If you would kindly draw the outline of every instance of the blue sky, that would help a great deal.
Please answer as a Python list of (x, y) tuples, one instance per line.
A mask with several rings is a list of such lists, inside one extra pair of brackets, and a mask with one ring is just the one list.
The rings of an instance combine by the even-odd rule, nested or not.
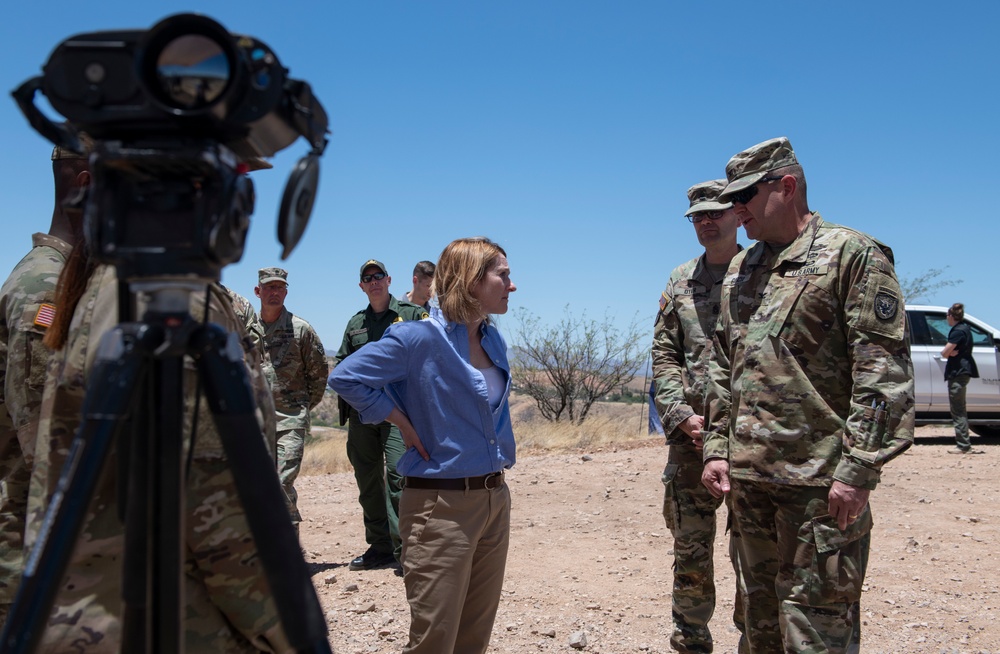
[[(829, 220), (864, 230), (892, 246), (902, 278), (940, 267), (962, 284), (926, 299), (935, 305), (963, 301), (969, 313), (1000, 327), (996, 264), (1000, 237), (989, 189), (996, 189), (1000, 131), (997, 126), (1000, 3), (846, 2), (709, 3), (556, 1), (230, 2), (203, 0), (197, 7), (233, 31), (254, 35), (270, 45), (294, 77), (309, 81), (330, 115), (332, 135), (323, 163), (319, 197), (305, 238), (287, 262), (280, 264), (274, 224), (284, 182), (306, 145), (300, 140), (274, 158), (275, 169), (254, 174), (259, 199), (243, 261), (226, 269), (223, 281), (252, 300), (257, 268), (282, 264), (290, 271), (289, 308), (314, 324), (328, 349), (338, 348), (347, 319), (368, 302), (357, 285), (359, 264), (371, 257), (387, 263), (397, 297), (409, 289), (413, 263), (435, 258), (453, 238), (485, 234), (505, 246), (518, 290), (510, 301), (552, 322), (569, 306), (571, 314), (598, 318), (608, 313), (624, 323), (634, 316), (651, 329), (658, 298), (672, 268), (699, 253), (693, 229), (684, 218), (687, 186), (721, 176), (731, 154), (771, 137), (788, 135), (807, 174), (811, 206)], [(111, 1), (86, 4), (57, 1), (18, 4), (0, 25), (0, 89), (7, 91), (39, 72), (54, 46), (72, 34), (104, 29), (147, 28), (166, 15), (193, 9), (180, 3)], [(0, 244), (0, 269), (9, 270), (30, 246), (30, 233), (47, 229), (52, 203), (49, 145), (33, 132), (10, 99), (0, 102), (0, 133), (7, 152), (0, 162), (6, 228)]]

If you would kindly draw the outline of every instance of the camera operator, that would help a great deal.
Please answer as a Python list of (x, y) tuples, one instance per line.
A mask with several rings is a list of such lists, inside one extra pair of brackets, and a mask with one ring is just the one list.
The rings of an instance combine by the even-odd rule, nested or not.
[[(206, 398), (199, 400), (194, 450), (186, 482), (185, 582), (183, 599), (184, 643), (187, 652), (285, 652), (291, 649), (281, 625)], [(61, 349), (52, 356), (42, 404), (36, 465), (32, 475), (28, 540), (34, 540), (44, 507), (55, 487), (70, 444), (79, 425), (87, 376), (94, 364), (97, 346), (103, 334), (115, 326), (118, 286), (114, 267), (99, 266), (87, 277), (88, 262), (72, 269), (68, 267), (60, 282), (60, 292), (68, 296), (67, 307), (75, 306), (71, 320), (60, 332), (50, 331), (48, 342)], [(119, 465), (114, 450), (105, 465), (39, 647), (38, 652), (118, 653), (122, 638), (122, 564), (125, 547), (124, 528), (118, 518), (117, 485), (127, 481), (116, 477)], [(232, 301), (219, 284), (211, 285), (206, 309), (204, 296), (191, 296), (190, 311), (195, 320), (208, 320), (243, 335), (243, 326), (234, 313)], [(195, 403), (196, 373), (191, 359), (185, 359), (184, 434), (191, 433)], [(245, 359), (256, 398), (269, 394), (252, 347)], [(257, 409), (257, 416), (272, 456), (275, 452), (273, 411)]]
[[(55, 298), (56, 281), (74, 245), (82, 239), (82, 212), (65, 204), (90, 184), (90, 175), (86, 156), (57, 147), (52, 152), (52, 166), (55, 191), (55, 204), (48, 233), (37, 233), (32, 236), (32, 249), (15, 267), (0, 291), (0, 474), (4, 491), (0, 497), (0, 625), (4, 620), (16, 594), (23, 569), (23, 542), (32, 459), (49, 351), (42, 345), (42, 338), (54, 319), (57, 309)], [(89, 150), (90, 140), (83, 138), (83, 143)]]

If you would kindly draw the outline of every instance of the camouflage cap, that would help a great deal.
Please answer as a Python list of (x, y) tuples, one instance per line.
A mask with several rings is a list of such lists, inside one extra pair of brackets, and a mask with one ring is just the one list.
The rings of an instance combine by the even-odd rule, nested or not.
[(699, 212), (723, 210), (733, 207), (731, 203), (718, 201), (719, 196), (726, 186), (728, 180), (722, 179), (717, 179), (694, 185), (688, 189), (687, 194), (690, 204), (689, 210), (685, 213), (686, 217)]
[(364, 275), (364, 271), (368, 268), (373, 266), (379, 268), (384, 274), (389, 275), (384, 265), (379, 261), (373, 259), (369, 259), (362, 265), (360, 271), (359, 275)]
[(273, 281), (279, 281), (284, 282), (287, 286), (287, 278), (288, 274), (286, 270), (276, 267), (266, 267), (268, 268), (263, 268), (258, 271), (259, 281), (259, 286)]
[(54, 147), (51, 156), (51, 161), (75, 159), (87, 159), (94, 148), (94, 141), (86, 132), (78, 132), (77, 136), (83, 149), (82, 153), (58, 146)]
[(758, 144), (735, 155), (728, 162), (726, 168), (728, 183), (725, 189), (720, 195), (719, 199), (724, 199), (733, 193), (750, 187), (757, 183), (770, 171), (798, 163), (789, 140), (785, 137), (778, 137)]

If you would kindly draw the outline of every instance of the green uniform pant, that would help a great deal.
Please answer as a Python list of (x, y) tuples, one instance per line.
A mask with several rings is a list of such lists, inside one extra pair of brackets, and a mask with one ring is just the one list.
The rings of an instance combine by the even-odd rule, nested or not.
[(872, 520), (870, 508), (862, 512), (858, 520), (842, 531), (828, 512), (829, 486), (813, 487), (764, 483), (731, 478), (731, 500), (739, 537), (735, 539), (747, 594), (745, 609), (745, 635), (751, 652), (781, 652), (845, 654), (858, 651), (860, 636), (859, 617), (861, 592), (869, 551)]
[(286, 501), (292, 521), (297, 533), (301, 520), (301, 516), (297, 507), (297, 492), (294, 487), (294, 483), (300, 471), (303, 455), (306, 429), (301, 428), (297, 429), (285, 430), (277, 430), (277, 461), (279, 478), (286, 497)]
[(363, 511), (366, 542), (376, 551), (394, 554), (396, 561), (400, 560), (402, 546), (399, 533), (399, 501), (402, 490), (402, 477), (397, 471), (397, 463), (406, 451), (398, 428), (386, 422), (376, 425), (369, 425), (361, 422), (356, 412), (352, 410), (349, 425), (347, 444), (347, 456), (353, 467), (359, 493), (359, 502)]
[(712, 652), (713, 642), (708, 623), (714, 612), (716, 601), (713, 554), (716, 531), (716, 512), (722, 503), (722, 499), (713, 498), (701, 481), (703, 464), (701, 452), (690, 442), (669, 446), (668, 462), (663, 474), (664, 492), (663, 514), (666, 524), (674, 539), (674, 551), (672, 605), (673, 630), (670, 640), (672, 647), (679, 652)]
[(951, 416), (955, 431), (956, 446), (960, 449), (967, 450), (971, 448), (966, 404), (967, 386), (970, 380), (970, 375), (959, 375), (948, 380), (948, 387), (950, 410)]

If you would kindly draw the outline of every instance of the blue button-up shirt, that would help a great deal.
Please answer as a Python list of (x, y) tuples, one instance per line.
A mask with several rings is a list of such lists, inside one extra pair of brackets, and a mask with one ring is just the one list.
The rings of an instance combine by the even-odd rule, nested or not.
[(459, 478), (485, 475), (511, 467), (515, 461), (515, 445), (509, 411), (511, 380), (506, 344), (500, 332), (493, 325), (481, 324), (482, 346), (494, 364), (504, 371), (505, 385), (502, 399), (496, 411), (490, 408), (486, 381), (481, 373), (471, 365), (466, 325), (447, 321), (436, 307), (432, 307), (429, 320), (394, 323), (378, 341), (369, 343), (342, 361), (329, 376), (328, 385), (357, 410), (363, 423), (376, 424), (384, 421), (395, 406), (407, 415), (430, 458), (425, 462), (414, 448), (409, 448), (397, 464), (399, 474), (416, 477)]

